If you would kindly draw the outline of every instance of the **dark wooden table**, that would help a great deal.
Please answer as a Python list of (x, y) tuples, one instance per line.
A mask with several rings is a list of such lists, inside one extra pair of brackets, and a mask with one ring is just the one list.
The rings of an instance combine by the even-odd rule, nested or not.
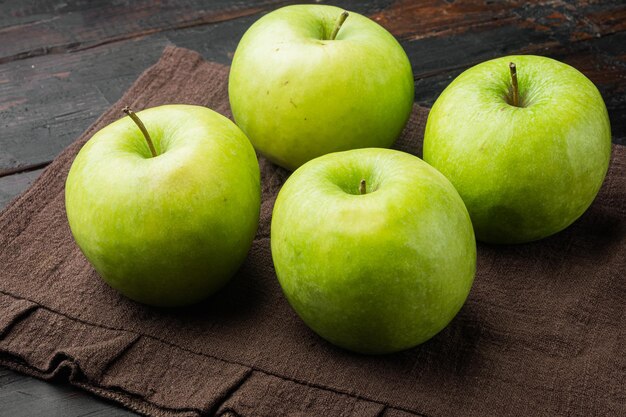
[[(194, 49), (210, 60), (229, 64), (238, 41), (248, 26), (264, 13), (292, 2), (272, 0), (259, 1), (193, 0), (171, 1), (98, 1), (0, 0), (0, 208), (27, 188), (53, 158), (84, 131), (104, 110), (114, 103), (143, 70), (155, 62), (166, 45), (171, 44)], [(431, 105), (445, 86), (464, 69), (487, 59), (508, 54), (535, 54), (553, 57), (576, 67), (588, 76), (600, 89), (609, 110), (615, 143), (626, 144), (626, 1), (591, 1), (554, 0), (529, 3), (523, 1), (377, 0), (367, 2), (337, 1), (333, 4), (368, 15), (392, 32), (402, 43), (411, 60), (415, 77), (415, 99), (420, 104)], [(125, 416), (133, 414), (59, 382), (50, 384), (0, 368), (0, 416)]]

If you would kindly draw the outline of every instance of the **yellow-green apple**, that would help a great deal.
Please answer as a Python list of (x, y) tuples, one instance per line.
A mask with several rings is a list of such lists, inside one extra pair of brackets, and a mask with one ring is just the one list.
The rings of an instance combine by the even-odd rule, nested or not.
[(474, 278), (476, 259), (474, 234), (468, 213), (458, 193), (444, 176), (417, 157), (394, 150), (370, 148), (328, 154), (306, 163), (292, 174), (279, 193), (274, 207), (271, 228), (271, 251), (278, 279), (291, 306), (311, 329), (332, 343), (353, 351), (378, 354), (407, 349), (427, 340), (444, 328), (458, 312), (468, 295)]
[(255, 152), (243, 132), (226, 118), (205, 107), (186, 105), (165, 105), (135, 113), (125, 108), (129, 115), (105, 127), (94, 135), (80, 151), (73, 163), (66, 182), (66, 209), (71, 231), (79, 247), (105, 282), (130, 298), (150, 305), (173, 306), (195, 303), (213, 293), (228, 282), (245, 258), (258, 226), (260, 203), (260, 174)]
[(235, 120), (259, 152), (272, 161), (291, 170), (316, 157), (330, 152), (368, 147), (390, 147), (400, 134), (409, 117), (414, 96), (414, 84), (411, 66), (406, 54), (394, 37), (381, 26), (364, 16), (335, 7), (323, 5), (295, 5), (282, 8), (266, 15), (253, 24), (244, 35), (235, 52), (229, 77), (229, 98)]
[(467, 205), (478, 240), (495, 243), (522, 243), (547, 237), (569, 226), (588, 208), (599, 190), (608, 168), (611, 148), (611, 131), (606, 107), (598, 90), (590, 80), (573, 67), (546, 57), (525, 55), (504, 57), (488, 61), (466, 70), (445, 89), (436, 101), (428, 117), (424, 142), (424, 160), (442, 172), (454, 185)]

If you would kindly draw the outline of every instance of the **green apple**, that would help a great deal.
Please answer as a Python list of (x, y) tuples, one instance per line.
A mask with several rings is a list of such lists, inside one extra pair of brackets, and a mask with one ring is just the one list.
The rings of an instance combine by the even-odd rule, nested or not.
[[(129, 117), (125, 117), (98, 131), (85, 145), (74, 160), (67, 179), (65, 191), (67, 215), (72, 234), (81, 250), (105, 282), (130, 298), (147, 304), (159, 306), (176, 306), (194, 303), (213, 293), (228, 282), (245, 258), (257, 229), (260, 209), (260, 174), (255, 152), (244, 134), (228, 119), (205, 107), (186, 105), (167, 105), (129, 114), (140, 124), (140, 129)], [(141, 129), (146, 129), (146, 138)]]
[(414, 82), (410, 63), (403, 49), (391, 34), (372, 20), (353, 12), (348, 13), (337, 7), (321, 5), (295, 5), (282, 8), (266, 15), (250, 27), (241, 40), (234, 55), (229, 77), (229, 96), (234, 118), (259, 152), (275, 163), (291, 170), (314, 158), (330, 152), (369, 147), (390, 147), (400, 134), (409, 117), (414, 97)]
[(434, 104), (427, 122), (424, 143), (424, 160), (442, 172), (454, 185), (467, 205), (478, 240), (495, 243), (522, 243), (547, 237), (569, 226), (589, 207), (599, 190), (608, 168), (611, 148), (611, 135), (609, 119), (603, 99), (594, 84), (581, 73), (570, 66), (549, 58), (528, 55), (503, 57), (482, 63), (465, 71), (446, 88)]
[(292, 174), (279, 193), (274, 207), (271, 228), (271, 251), (278, 279), (290, 304), (308, 326), (331, 343), (356, 352), (380, 354), (407, 349), (427, 340), (444, 328), (459, 311), (470, 291), (476, 267), (476, 247), (470, 218), (459, 194), (445, 177), (420, 159), (399, 151), (370, 148), (328, 154), (308, 162)]

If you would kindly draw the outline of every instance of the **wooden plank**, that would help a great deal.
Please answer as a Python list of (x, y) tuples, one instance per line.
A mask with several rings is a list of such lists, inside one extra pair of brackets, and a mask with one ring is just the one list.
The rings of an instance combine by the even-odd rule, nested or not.
[[(156, 61), (163, 47), (170, 42), (200, 51), (208, 59), (228, 63), (240, 37), (257, 16), (251, 16), (232, 21), (160, 33), (143, 38), (111, 43), (79, 52), (41, 57), (0, 65), (0, 124), (3, 128), (0, 138), (0, 170), (39, 163), (51, 159), (76, 137), (107, 107), (116, 100), (145, 67)], [(462, 70), (478, 62), (505, 54), (530, 52), (553, 56), (579, 68), (597, 84), (606, 100), (611, 116), (615, 141), (620, 144), (626, 142), (625, 69), (624, 32), (598, 38), (569, 41), (565, 44), (555, 41), (550, 31), (529, 29), (526, 19), (522, 25), (502, 24), (498, 20), (510, 22), (508, 13), (515, 9), (503, 7), (503, 11), (494, 12), (494, 24), (482, 13), (465, 8), (456, 11), (438, 23), (441, 28), (451, 27), (462, 18), (473, 24), (484, 23), (480, 30), (470, 31), (460, 29), (442, 34), (433, 30), (432, 22), (423, 27), (419, 25), (410, 33), (407, 24), (389, 18), (405, 2), (399, 1), (388, 11), (374, 13), (373, 17), (397, 31), (412, 62), (416, 78), (416, 100), (423, 105), (431, 105), (441, 90)], [(432, 13), (421, 3), (422, 7), (405, 8), (408, 13)], [(622, 28), (617, 24), (605, 25), (604, 32)], [(544, 25), (533, 10), (534, 21)]]
[(226, 21), (240, 17), (257, 14), (282, 2), (277, 0), (270, 0), (259, 2), (248, 2), (220, 0), (208, 2), (200, 0), (184, 0), (176, 2), (154, 2), (149, 0), (116, 2), (106, 1), (84, 2), (69, 2), (60, 3), (51, 1), (3, 2), (0, 14), (3, 18), (0, 22), (3, 44), (0, 56), (0, 63), (36, 56), (88, 49), (100, 45), (174, 29), (197, 26)]
[(76, 389), (66, 384), (52, 384), (33, 378), (21, 375), (5, 368), (0, 368), (0, 414), (4, 416), (21, 417), (49, 417), (53, 416), (74, 417), (88, 416), (93, 417), (129, 417), (137, 415), (113, 404)]
[[(207, 59), (228, 64), (238, 42), (245, 31), (259, 16), (253, 15), (231, 21), (157, 33), (149, 36), (110, 43), (76, 52), (60, 54), (52, 54), (9, 62), (0, 66), (0, 171), (39, 163), (50, 160), (78, 136), (108, 107), (117, 100), (142, 71), (156, 61), (167, 44), (172, 43), (199, 51)], [(375, 2), (357, 10), (365, 12), (381, 6)]]
[(578, 2), (575, 7), (567, 2), (555, 1), (530, 3), (518, 1), (489, 2), (475, 1), (459, 2), (399, 0), (390, 7), (374, 14), (372, 18), (391, 30), (400, 40), (412, 63), (416, 84), (416, 102), (430, 106), (442, 90), (462, 71), (482, 61), (509, 54), (535, 54), (553, 57), (574, 66), (583, 72), (597, 85), (605, 100), (612, 122), (614, 142), (626, 145), (626, 2)]
[[(580, 42), (610, 37), (624, 31), (624, 24), (607, 22), (603, 25), (588, 23), (589, 19), (583, 14), (592, 12), (584, 7), (576, 8), (561, 2), (548, 2), (549, 6), (539, 3), (528, 4), (524, 2), (506, 1), (491, 6), (482, 2), (445, 2), (437, 0), (414, 1), (400, 0), (391, 7), (373, 15), (373, 19), (382, 24), (398, 37), (407, 50), (413, 64), (417, 78), (434, 75), (456, 69), (462, 69), (488, 59), (508, 54), (536, 54), (549, 55)], [(618, 5), (601, 5), (604, 13), (613, 12), (620, 16), (626, 14), (626, 3)], [(621, 44), (621, 54), (626, 53), (626, 46)]]
[[(438, 93), (461, 70), (486, 59), (509, 53), (531, 52), (557, 56), (567, 62), (570, 55), (562, 43), (567, 41), (567, 48), (582, 40), (593, 43), (588, 48), (596, 53), (581, 54), (575, 49), (569, 62), (575, 65), (593, 63), (597, 68), (587, 70), (604, 95), (610, 110), (617, 142), (624, 142), (624, 44), (617, 30), (623, 30), (624, 6), (607, 4), (599, 6), (582, 3), (580, 10), (558, 2), (556, 8), (549, 8), (544, 5), (522, 6), (520, 2), (502, 2), (495, 9), (476, 2), (448, 3), (434, 0), (415, 2), (400, 0), (384, 11), (374, 13), (373, 17), (400, 37), (413, 63), (418, 91), (415, 98), (422, 104), (432, 104)], [(53, 157), (88, 125), (108, 105), (118, 98), (131, 81), (156, 58), (168, 40), (200, 51), (209, 59), (228, 62), (239, 38), (257, 15), (216, 25), (207, 25), (160, 33), (146, 38), (112, 43), (75, 53), (49, 56), (44, 59), (0, 66), (0, 123), (5, 122), (0, 142), (0, 169), (40, 163)], [(23, 19), (41, 19), (52, 12), (43, 2), (34, 4), (11, 3), (20, 9), (9, 14), (23, 17), (20, 24), (26, 24)], [(107, 16), (106, 5), (96, 5), (79, 13), (93, 13), (93, 7)], [(607, 45), (617, 51), (607, 51)]]
[(0, 136), (0, 170), (46, 161), (51, 159), (74, 140), (127, 88), (143, 69), (155, 62), (168, 41), (161, 35), (146, 40), (130, 41), (108, 45), (74, 54), (52, 55), (0, 65), (0, 125), (2, 129)]
[(594, 38), (626, 30), (626, 4), (622, 1), (606, 1), (602, 2), (584, 1), (571, 2), (555, 0), (529, 2), (516, 0), (507, 0), (498, 2), (473, 0), (460, 2), (440, 0), (398, 0), (389, 7), (371, 16), (397, 36), (405, 40), (413, 40), (488, 31), (498, 27), (509, 26), (531, 29), (554, 39), (562, 43)]
[[(253, 16), (296, 1), (274, 0), (240, 1), (218, 0), (207, 1), (199, 0), (188, 0), (156, 2), (150, 0), (132, 1), (103, 1), (83, 2), (69, 1), (62, 3), (51, 1), (32, 1), (0, 2), (0, 32), (3, 42), (0, 52), (0, 63), (37, 56), (83, 50), (110, 43), (149, 35), (161, 32), (225, 22), (247, 16)], [(335, 4), (358, 11), (371, 11), (390, 2), (378, 0), (364, 4), (354, 1), (340, 1)]]
[(0, 178), (0, 210), (5, 207), (8, 203), (28, 188), (44, 170), (42, 169), (30, 171), (7, 176)]
[[(116, 101), (137, 77), (148, 67), (157, 61), (165, 46), (172, 43), (165, 33), (113, 43), (74, 53), (54, 54), (6, 63), (0, 66), (0, 159), (0, 172), (50, 160), (74, 140), (105, 110)], [(240, 37), (255, 18), (251, 17), (233, 24), (204, 26), (169, 34), (176, 44), (199, 50), (207, 59), (228, 64)]]

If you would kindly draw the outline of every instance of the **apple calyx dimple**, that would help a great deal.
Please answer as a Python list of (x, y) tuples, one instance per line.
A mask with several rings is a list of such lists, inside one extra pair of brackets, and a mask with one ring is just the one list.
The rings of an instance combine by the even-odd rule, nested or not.
[(366, 181), (365, 179), (361, 179), (359, 186), (359, 191), (361, 195), (367, 194), (366, 193)]
[(141, 120), (133, 111), (128, 105), (123, 108), (123, 112), (129, 116), (135, 123), (143, 134), (152, 155), (152, 157), (156, 157), (157, 153), (151, 138), (145, 126)]
[(344, 10), (340, 15), (337, 20), (329, 38), (329, 40), (335, 40), (336, 37), (343, 24), (347, 18), (349, 14), (348, 12)]
[(519, 104), (519, 92), (517, 79), (516, 64), (510, 61), (509, 66), (511, 76), (512, 94), (512, 102), (511, 104), (516, 107), (520, 107)]

